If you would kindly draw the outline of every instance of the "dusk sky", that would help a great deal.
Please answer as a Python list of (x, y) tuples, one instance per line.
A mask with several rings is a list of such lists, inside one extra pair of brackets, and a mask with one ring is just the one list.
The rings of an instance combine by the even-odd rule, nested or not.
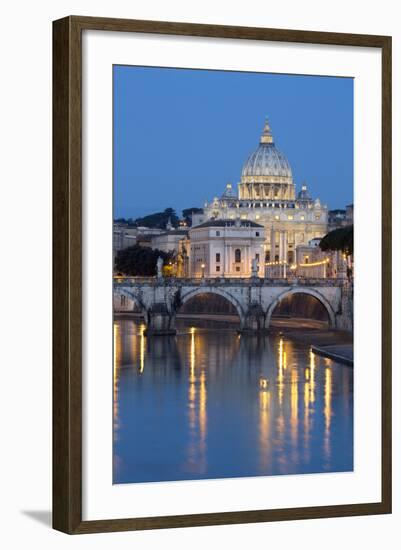
[(302, 183), (306, 182), (313, 198), (319, 197), (330, 209), (342, 208), (353, 201), (353, 80), (349, 78), (324, 77), (121, 66), (114, 66), (114, 217), (134, 218), (171, 207), (180, 215), (183, 208), (202, 206), (205, 201), (221, 195), (227, 182), (232, 182), (235, 188), (240, 179), (242, 167), (249, 155), (258, 145), (265, 118), (268, 117), (276, 146), (289, 160), (298, 193)]

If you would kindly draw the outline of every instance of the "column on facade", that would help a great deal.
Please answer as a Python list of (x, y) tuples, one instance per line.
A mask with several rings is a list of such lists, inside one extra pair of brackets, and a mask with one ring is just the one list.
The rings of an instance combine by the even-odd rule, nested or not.
[(229, 248), (227, 244), (225, 242), (224, 245), (224, 275), (226, 276), (228, 275), (230, 270), (229, 265)]
[(278, 233), (279, 254), (279, 261), (281, 264), (282, 260), (282, 232), (281, 229)]
[(287, 275), (287, 244), (288, 234), (287, 230), (282, 232), (283, 242), (283, 275), (285, 279)]
[(270, 249), (270, 261), (274, 261), (275, 259), (275, 232), (273, 228), (271, 230)]

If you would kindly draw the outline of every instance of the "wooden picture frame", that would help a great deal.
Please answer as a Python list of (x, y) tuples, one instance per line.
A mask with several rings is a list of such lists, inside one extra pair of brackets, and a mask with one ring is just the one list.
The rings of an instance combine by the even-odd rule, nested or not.
[[(71, 16), (53, 22), (53, 528), (71, 534), (260, 522), (391, 513), (391, 37), (381, 36), (195, 24)], [(190, 515), (82, 521), (82, 192), (82, 158), (81, 154), (82, 100), (81, 76), (82, 72), (82, 32), (85, 30), (122, 31), (126, 32), (271, 41), (378, 48), (382, 57), (382, 303), (382, 496), (379, 502), (298, 508), (198, 514)]]

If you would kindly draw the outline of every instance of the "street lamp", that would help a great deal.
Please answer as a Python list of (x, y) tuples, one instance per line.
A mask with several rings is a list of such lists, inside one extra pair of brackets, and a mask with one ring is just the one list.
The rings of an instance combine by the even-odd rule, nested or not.
[(201, 264), (202, 274), (202, 278), (204, 278), (205, 274), (205, 264), (203, 263)]

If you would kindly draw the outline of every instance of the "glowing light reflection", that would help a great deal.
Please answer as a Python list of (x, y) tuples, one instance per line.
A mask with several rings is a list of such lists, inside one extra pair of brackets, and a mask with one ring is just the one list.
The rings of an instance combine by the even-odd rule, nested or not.
[(283, 363), (283, 339), (281, 338), (279, 342), (279, 361), (278, 382), (278, 398), (280, 406), (281, 406), (283, 401), (284, 385)]
[(315, 370), (316, 366), (315, 359), (315, 355), (311, 349), (310, 352), (310, 399), (311, 403), (315, 403)]
[(259, 433), (260, 455), (260, 464), (262, 470), (266, 468), (270, 462), (270, 453), (271, 449), (270, 440), (270, 401), (271, 397), (270, 392), (261, 387), (260, 386), (259, 397)]
[(291, 372), (291, 436), (294, 449), (295, 449), (295, 445), (298, 433), (298, 377), (297, 372), (294, 367)]
[(325, 372), (324, 400), (324, 413), (325, 423), (324, 446), (324, 450), (325, 456), (328, 461), (330, 460), (330, 430), (331, 426), (332, 406), (332, 372), (330, 367), (326, 367)]
[(139, 328), (140, 332), (140, 341), (139, 360), (140, 358), (139, 365), (139, 372), (142, 374), (144, 370), (145, 364), (145, 356), (146, 344), (144, 332), (146, 327), (145, 324), (141, 324)]
[(118, 389), (119, 373), (121, 365), (122, 349), (121, 341), (120, 326), (118, 323), (114, 323), (113, 328), (113, 411), (114, 427), (116, 434), (119, 427), (119, 414), (118, 393)]
[(207, 394), (206, 373), (202, 370), (199, 376), (196, 375), (197, 363), (197, 350), (195, 333), (196, 329), (191, 327), (190, 332), (189, 355), (188, 399), (188, 418), (190, 437), (190, 442), (188, 446), (188, 462), (187, 467), (192, 472), (202, 473), (206, 471), (207, 424)]

